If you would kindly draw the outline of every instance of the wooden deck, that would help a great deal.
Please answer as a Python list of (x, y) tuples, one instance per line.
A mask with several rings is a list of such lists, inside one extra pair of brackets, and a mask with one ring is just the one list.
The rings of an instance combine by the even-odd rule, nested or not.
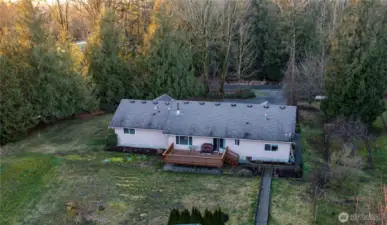
[(234, 166), (238, 164), (238, 155), (227, 148), (225, 152), (223, 153), (204, 154), (197, 151), (182, 150), (174, 149), (174, 145), (172, 143), (167, 150), (163, 153), (163, 160), (165, 163), (174, 164), (194, 166), (198, 166), (213, 167), (222, 168), (225, 161), (233, 165)]

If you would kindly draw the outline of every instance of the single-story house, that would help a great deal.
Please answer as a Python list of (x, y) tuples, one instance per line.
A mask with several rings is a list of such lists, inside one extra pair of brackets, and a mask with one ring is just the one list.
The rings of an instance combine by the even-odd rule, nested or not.
[[(205, 161), (209, 164), (214, 154), (218, 154), (226, 162), (228, 156), (223, 153), (227, 151), (237, 156), (239, 160), (251, 160), (269, 162), (291, 163), (294, 157), (293, 148), (293, 140), (296, 124), (296, 106), (271, 105), (267, 102), (260, 104), (230, 103), (222, 102), (210, 102), (175, 100), (165, 94), (154, 100), (122, 99), (108, 128), (114, 129), (118, 139), (118, 145), (137, 148), (144, 148), (167, 149), (164, 159), (169, 159), (176, 164), (180, 164), (178, 159), (172, 160), (172, 154), (184, 159), (181, 164), (192, 165), (203, 165), (199, 161), (206, 157)], [(203, 145), (211, 146), (215, 153), (211, 154), (200, 154)]]

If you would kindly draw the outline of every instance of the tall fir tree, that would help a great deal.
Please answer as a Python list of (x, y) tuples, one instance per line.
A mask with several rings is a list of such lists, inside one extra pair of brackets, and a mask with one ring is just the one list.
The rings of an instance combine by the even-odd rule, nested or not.
[(87, 55), (87, 59), (89, 64), (88, 69), (88, 74), (92, 79), (95, 85), (93, 91), (96, 98), (98, 99), (101, 109), (110, 112), (114, 111), (121, 99), (126, 98), (134, 97), (138, 96), (139, 91), (139, 87), (135, 85), (134, 77), (131, 74), (129, 64), (120, 54), (120, 28), (116, 22), (115, 14), (113, 9), (107, 8), (103, 13), (98, 25), (95, 27), (94, 34), (90, 39)]
[(49, 122), (72, 115), (83, 110), (85, 101), (83, 94), (83, 90), (82, 82), (73, 69), (68, 55), (63, 53), (62, 49), (58, 49), (53, 38), (45, 28), (45, 18), (39, 10), (35, 8), (30, 0), (24, 0), (18, 4), (19, 16), (15, 33), (9, 33), (17, 42), (11, 42), (10, 36), (2, 38), (2, 47), (11, 54), (5, 54), (1, 56), (1, 63), (7, 73), (1, 73), (1, 79), (5, 86), (2, 86), (1, 123), (1, 136), (0, 138), (2, 143), (19, 139), (27, 133), (28, 129), (41, 122)]
[(387, 85), (386, 77), (387, 71), (387, 50), (387, 20), (385, 10), (378, 1), (352, 1), (345, 13), (331, 47), (331, 58), (327, 67), (325, 88), (326, 86), (327, 99), (322, 104), (322, 108), (326, 115), (331, 117), (336, 116), (343, 116), (349, 119), (359, 119), (368, 124), (375, 120), (384, 110), (383, 93)]
[(253, 73), (255, 73), (258, 79), (267, 80), (278, 81), (282, 79), (282, 70), (286, 63), (287, 57), (281, 37), (279, 19), (278, 15), (279, 11), (275, 4), (268, 0), (252, 0), (250, 12), (251, 25), (249, 31), (249, 36), (251, 37), (253, 45), (250, 50), (255, 57), (254, 62)]
[(148, 98), (154, 98), (164, 93), (167, 93), (176, 99), (180, 99), (192, 97), (198, 95), (202, 92), (202, 86), (196, 81), (194, 67), (193, 51), (187, 40), (184, 32), (178, 30), (174, 27), (170, 18), (161, 13), (159, 17), (159, 25), (153, 36), (150, 40), (148, 54), (146, 57), (146, 75), (149, 88)]

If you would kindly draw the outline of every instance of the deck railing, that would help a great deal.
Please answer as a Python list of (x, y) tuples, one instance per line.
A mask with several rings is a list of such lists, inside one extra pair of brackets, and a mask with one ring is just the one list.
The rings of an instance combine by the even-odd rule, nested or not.
[(167, 150), (162, 154), (163, 162), (171, 164), (176, 164), (194, 166), (198, 166), (215, 167), (222, 168), (225, 161), (233, 166), (238, 164), (239, 155), (237, 154), (227, 147), (225, 152), (221, 154), (212, 154), (208, 155), (190, 151), (186, 150), (174, 150), (174, 144), (171, 144)]
[(199, 166), (216, 167), (220, 168), (223, 167), (223, 159), (220, 157), (216, 158), (212, 158), (203, 156), (181, 155), (173, 154), (169, 154), (164, 160), (165, 163), (178, 164), (182, 165)]
[(173, 151), (174, 149), (174, 143), (172, 143), (167, 150), (163, 152), (162, 156), (163, 160), (166, 159), (167, 155)]
[(184, 165), (197, 166), (218, 167), (219, 168), (223, 167), (224, 157), (225, 157), (225, 153), (221, 155), (208, 155), (196, 153), (186, 150), (178, 150), (174, 151), (174, 144), (172, 143), (169, 147), (162, 155), (163, 160), (165, 163), (176, 164)]

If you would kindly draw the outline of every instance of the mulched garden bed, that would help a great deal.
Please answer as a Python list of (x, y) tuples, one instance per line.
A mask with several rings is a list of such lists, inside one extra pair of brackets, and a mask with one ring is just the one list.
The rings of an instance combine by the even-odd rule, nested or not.
[(165, 149), (160, 149), (142, 148), (138, 148), (122, 146), (118, 146), (114, 147), (110, 147), (105, 149), (107, 151), (124, 152), (135, 154), (140, 154), (153, 155), (162, 154)]

